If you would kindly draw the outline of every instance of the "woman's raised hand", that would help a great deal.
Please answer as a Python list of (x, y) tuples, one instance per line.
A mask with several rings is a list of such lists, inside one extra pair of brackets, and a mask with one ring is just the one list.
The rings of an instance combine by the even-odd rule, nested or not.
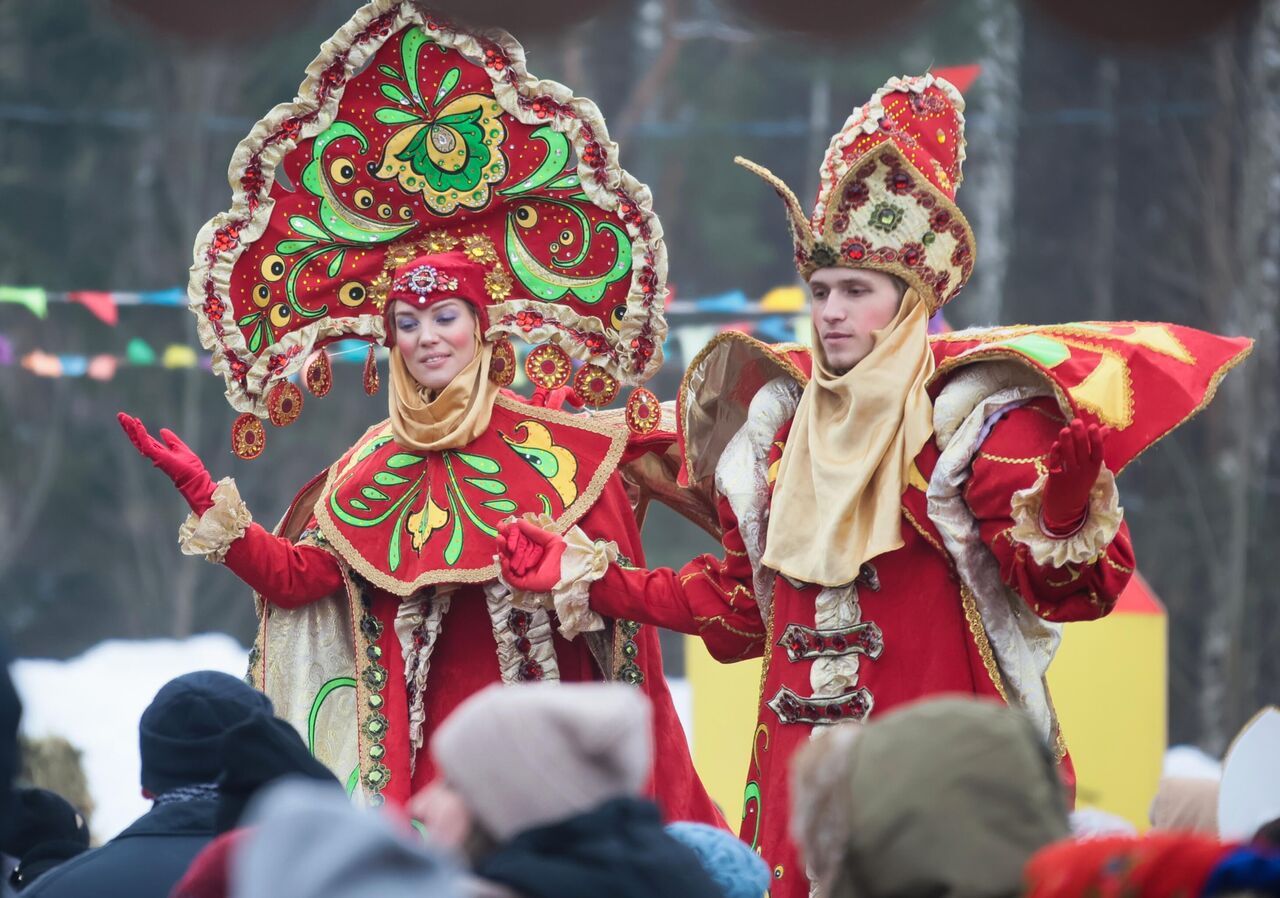
[(528, 521), (517, 521), (498, 524), (498, 555), (504, 579), (510, 585), (527, 592), (546, 593), (552, 591), (561, 578), (561, 560), (566, 548), (563, 538)]
[(163, 443), (151, 436), (141, 421), (121, 411), (116, 417), (126, 435), (139, 452), (170, 478), (196, 514), (201, 515), (213, 506), (214, 483), (202, 461), (178, 436), (168, 429), (161, 429), (159, 433)]

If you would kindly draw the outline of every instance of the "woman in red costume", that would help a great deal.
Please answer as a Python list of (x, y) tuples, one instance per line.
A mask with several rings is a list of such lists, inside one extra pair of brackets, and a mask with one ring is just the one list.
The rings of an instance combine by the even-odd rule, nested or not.
[[(947, 81), (928, 76), (890, 79), (834, 136), (821, 167), (817, 207), (809, 216), (786, 185), (757, 165), (744, 163), (773, 186), (786, 203), (797, 269), (811, 293), (814, 348), (767, 346), (738, 333), (719, 336), (692, 362), (680, 390), (678, 414), (683, 453), (682, 479), (710, 508), (724, 552), (699, 557), (680, 570), (643, 571), (614, 563), (589, 590), (591, 610), (699, 635), (718, 660), (765, 659), (740, 833), (774, 869), (773, 896), (808, 896), (812, 884), (789, 833), (788, 763), (796, 750), (831, 724), (860, 720), (930, 694), (962, 693), (1006, 701), (1025, 710), (1071, 784), (1071, 764), (1044, 679), (1065, 622), (1107, 615), (1133, 571), (1134, 557), (1113, 474), (1209, 401), (1222, 374), (1248, 354), (1250, 343), (1167, 324), (1092, 322), (1057, 326), (992, 328), (928, 337), (928, 319), (961, 289), (973, 269), (974, 237), (955, 201), (964, 156), (963, 99)], [(499, 544), (506, 581), (559, 607), (567, 553), (559, 536), (522, 521), (503, 529)]]
[[(558, 615), (514, 595), (500, 578), (492, 544), (500, 521), (525, 514), (565, 536), (576, 575), (562, 600), (585, 615), (586, 591), (613, 560), (643, 557), (636, 519), (619, 471), (658, 423), (652, 394), (637, 388), (626, 416), (560, 411), (509, 393), (516, 359), (508, 334), (539, 342), (525, 366), (543, 396), (565, 386), (579, 358), (575, 392), (598, 407), (660, 366), (666, 255), (647, 190), (621, 169), (595, 105), (525, 72), (522, 48), (504, 33), (479, 36), (423, 16), (409, 3), (375, 0), (338, 31), (310, 68), (296, 102), (275, 108), (239, 146), (231, 164), (234, 207), (205, 226), (197, 240), (189, 294), (201, 336), (240, 416), (231, 433), (236, 453), (250, 459), (264, 450), (262, 416), (286, 426), (301, 412), (302, 394), (289, 378), (300, 371), (313, 394), (327, 393), (332, 373), (323, 345), (353, 337), (390, 347), (389, 414), (300, 492), (274, 534), (253, 521), (230, 478), (215, 483), (201, 461), (169, 430), (154, 439), (137, 419), (121, 414), (120, 423), (139, 451), (171, 478), (193, 510), (180, 532), (182, 551), (228, 566), (257, 593), (261, 624), (251, 655), (250, 679), (305, 736), (313, 752), (369, 803), (403, 802), (435, 774), (424, 746), (433, 728), (469, 695), (494, 682), (619, 679), (644, 691), (654, 703), (656, 749), (653, 791), (669, 817), (716, 822), (719, 816), (698, 780), (664, 680), (656, 630), (624, 620), (599, 621), (587, 635), (571, 611)], [(378, 388), (371, 346), (365, 389)]]

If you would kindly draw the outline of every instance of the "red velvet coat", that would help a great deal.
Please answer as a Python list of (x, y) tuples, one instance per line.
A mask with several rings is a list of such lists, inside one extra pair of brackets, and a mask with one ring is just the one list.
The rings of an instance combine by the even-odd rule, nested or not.
[[(483, 567), (495, 554), (493, 538), (469, 529), (461, 556), (446, 554), (458, 570), (425, 570), (437, 582), (411, 590), (413, 594), (455, 586), (435, 640), (422, 698), (424, 746), (415, 752), (410, 744), (408, 719), (412, 687), (406, 686), (405, 652), (395, 629), (397, 613), (406, 598), (370, 581), (381, 575), (381, 582), (406, 594), (411, 588), (389, 578), (388, 571), (369, 567), (368, 558), (385, 560), (387, 534), (398, 540), (405, 523), (372, 534), (353, 570), (351, 543), (337, 549), (327, 534), (362, 533), (317, 527), (317, 512), (342, 508), (337, 498), (356, 448), (376, 442), (376, 427), (331, 470), (326, 488), (317, 495), (314, 482), (299, 496), (282, 526), (303, 534), (297, 541), (272, 534), (256, 523), (229, 546), (224, 563), (255, 590), (266, 605), (258, 648), (279, 610), (295, 610), (351, 592), (349, 620), (356, 654), (354, 677), (340, 685), (359, 687), (360, 717), (345, 724), (359, 728), (361, 765), (350, 773), (349, 789), (359, 780), (381, 800), (404, 801), (433, 778), (434, 768), (427, 747), (432, 729), (471, 694), (504, 678), (484, 584), (494, 582)], [(553, 630), (551, 638), (559, 679), (569, 682), (619, 678), (642, 689), (653, 702), (655, 772), (649, 789), (670, 819), (724, 823), (694, 771), (687, 743), (665, 681), (657, 631), (628, 621), (610, 621), (606, 639), (591, 646), (583, 636), (568, 641)], [(636, 518), (616, 468), (618, 452), (603, 460), (586, 456), (565, 415), (504, 402), (495, 410), (494, 430), (518, 450), (521, 423), (542, 421), (549, 429), (553, 449), (578, 441), (575, 474), (582, 484), (597, 483), (603, 488), (560, 486), (573, 492), (556, 498), (548, 486), (490, 440), (465, 458), (482, 465), (490, 455), (503, 468), (492, 475), (506, 479), (506, 495), (519, 500), (532, 482), (558, 503), (563, 498), (591, 503), (575, 522), (592, 539), (613, 541), (627, 558), (644, 558)], [(443, 524), (422, 544), (406, 544), (408, 577), (424, 577), (414, 566), (450, 535)], [(471, 512), (498, 519), (510, 509), (486, 513), (479, 501), (500, 494), (495, 480), (472, 477)], [(526, 654), (517, 679), (538, 679), (550, 675), (531, 658), (528, 639), (513, 639), (513, 648)], [(435, 492), (435, 497), (461, 521), (465, 491)], [(269, 665), (255, 649), (252, 675), (260, 685), (267, 678)], [(405, 515), (420, 503), (430, 506), (431, 493), (422, 498), (405, 497)], [(397, 498), (384, 472), (377, 481), (391, 502)], [(380, 721), (381, 731), (369, 730), (371, 717)], [(401, 460), (401, 473), (416, 470)], [(466, 479), (459, 470), (454, 487)], [(346, 614), (345, 596), (337, 602)], [(381, 545), (381, 555), (368, 548)], [(367, 701), (377, 713), (364, 710)]]
[[(715, 657), (724, 662), (766, 656), (740, 837), (759, 850), (774, 870), (774, 896), (808, 895), (809, 884), (788, 834), (788, 761), (813, 730), (803, 698), (810, 695), (813, 658), (792, 658), (788, 628), (815, 628), (816, 585), (797, 585), (777, 575), (770, 610), (763, 616), (752, 591), (752, 571), (734, 514), (724, 500), (719, 503), (724, 557), (701, 556), (678, 571), (667, 569), (647, 571), (614, 566), (591, 590), (592, 607), (605, 615), (624, 617), (700, 636)], [(850, 642), (865, 638), (856, 685), (866, 689), (877, 715), (921, 696), (944, 693), (1004, 696), (1004, 687), (971, 595), (963, 588), (938, 532), (927, 516), (923, 489), (912, 485), (902, 497), (902, 548), (875, 559), (855, 586), (864, 626), (844, 636)], [(1132, 547), (1124, 524), (1097, 563), (1057, 570), (1034, 563), (1025, 546), (1011, 539), (1010, 496), (1033, 485), (1063, 421), (1051, 401), (1041, 400), (1012, 411), (995, 424), (975, 463), (964, 498), (980, 524), (982, 539), (999, 560), (1002, 577), (1037, 614), (1054, 621), (1093, 619), (1108, 613), (1134, 569)], [(834, 719), (861, 719), (871, 710), (848, 706), (818, 712)], [(916, 463), (927, 481), (939, 452), (930, 441)], [(785, 688), (801, 699), (795, 707), (770, 707)], [(777, 435), (769, 461), (780, 459), (790, 422)]]

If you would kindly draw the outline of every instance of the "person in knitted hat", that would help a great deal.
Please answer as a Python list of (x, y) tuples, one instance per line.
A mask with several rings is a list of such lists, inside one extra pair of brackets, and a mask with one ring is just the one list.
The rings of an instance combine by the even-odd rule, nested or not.
[(49, 790), (37, 788), (24, 788), (16, 791), (13, 815), (9, 823), (9, 832), (0, 849), (6, 855), (16, 858), (18, 862), (8, 878), (14, 891), (24, 891), (46, 872), (88, 850), (90, 843), (89, 828), (84, 818), (74, 806), (61, 796)]
[[(613, 561), (586, 591), (586, 612), (695, 634), (724, 663), (763, 656), (763, 669), (740, 834), (772, 867), (774, 898), (807, 897), (811, 883), (789, 837), (786, 773), (789, 760), (820, 728), (881, 713), (924, 696), (953, 692), (1002, 699), (1025, 710), (1068, 781), (1075, 779), (1044, 679), (1065, 623), (1109, 614), (1132, 574), (1135, 559), (1113, 474), (1208, 402), (1223, 374), (1250, 352), (1251, 340), (1219, 337), (1176, 325), (1127, 322), (993, 328), (930, 336), (929, 322), (963, 287), (973, 271), (976, 241), (956, 201), (965, 155), (963, 97), (944, 77), (890, 78), (834, 135), (819, 169), (819, 192), (812, 212), (770, 171), (742, 159), (784, 202), (795, 268), (811, 296), (812, 348), (766, 345), (741, 333), (720, 334), (692, 360), (678, 394), (676, 416), (682, 451), (675, 509), (719, 531), (722, 553), (697, 557), (678, 571)], [(583, 596), (565, 593), (575, 575), (565, 537), (527, 520), (500, 526), (497, 545), (506, 581), (566, 614), (583, 617)]]
[(822, 898), (1015, 898), (1021, 890), (1023, 866), (1037, 850), (1070, 834), (1064, 798), (1052, 754), (1041, 742), (1026, 714), (993, 701), (949, 697), (919, 701), (868, 723), (837, 726), (805, 747), (794, 757), (791, 794), (793, 834)]
[[(569, 537), (574, 578), (564, 591), (580, 598), (613, 558), (643, 559), (636, 507), (623, 475), (629, 462), (672, 441), (650, 435), (658, 425), (658, 403), (646, 389), (632, 392), (631, 413), (571, 414), (568, 390), (596, 409), (610, 404), (626, 383), (639, 388), (661, 365), (666, 254), (648, 190), (623, 170), (595, 104), (529, 76), (519, 43), (500, 32), (479, 35), (430, 15), (408, 0), (369, 0), (324, 46), (309, 71), (346, 72), (336, 81), (309, 81), (291, 103), (272, 109), (240, 146), (257, 174), (248, 196), (239, 173), (234, 212), (214, 218), (199, 234), (190, 284), (198, 332), (237, 412), (230, 439), (237, 456), (265, 459), (266, 421), (284, 429), (303, 413), (302, 381), (317, 398), (329, 391), (335, 373), (325, 347), (338, 339), (369, 343), (363, 387), (372, 396), (382, 389), (375, 346), (389, 350), (385, 418), (358, 435), (335, 419), (332, 464), (302, 487), (274, 533), (258, 524), (231, 477), (216, 481), (201, 458), (175, 434), (120, 412), (119, 423), (136, 450), (172, 481), (192, 512), (179, 529), (180, 551), (227, 567), (253, 589), (260, 614), (249, 674), (323, 763), (369, 805), (402, 804), (435, 776), (427, 738), (463, 700), (493, 683), (621, 680), (654, 704), (653, 754), (662, 773), (647, 786), (670, 814), (711, 823), (721, 819), (698, 777), (664, 677), (657, 629), (586, 613), (556, 615), (516, 594), (501, 580), (492, 545), (502, 520), (527, 515)], [(524, 368), (535, 390), (529, 400), (514, 392), (515, 339), (534, 343)], [(392, 96), (432, 101), (410, 116)], [(258, 473), (288, 478), (288, 454), (271, 459), (286, 468)], [(274, 180), (292, 171), (286, 190)]]
[(139, 719), (142, 793), (154, 802), (152, 809), (103, 846), (80, 855), (46, 873), (23, 894), (41, 898), (69, 898), (90, 895), (99, 898), (166, 898), (196, 855), (215, 836), (219, 778), (223, 768), (224, 734), (249, 720), (273, 715), (271, 700), (236, 677), (221, 672), (205, 670), (181, 675), (163, 686)]
[(554, 687), (538, 683), (514, 688), (492, 687), (473, 696), (440, 726), (429, 745), (440, 775), (411, 805), (434, 840), (463, 853), (480, 879), (529, 898), (571, 898), (604, 895), (714, 896), (719, 894), (693, 853), (664, 832), (657, 807), (640, 797), (652, 774), (651, 711), (646, 698), (618, 684), (579, 684)]
[(704, 869), (716, 884), (724, 898), (761, 898), (768, 890), (771, 880), (769, 868), (760, 857), (743, 842), (724, 829), (694, 822), (682, 822), (669, 823), (665, 828), (669, 835), (694, 852)]

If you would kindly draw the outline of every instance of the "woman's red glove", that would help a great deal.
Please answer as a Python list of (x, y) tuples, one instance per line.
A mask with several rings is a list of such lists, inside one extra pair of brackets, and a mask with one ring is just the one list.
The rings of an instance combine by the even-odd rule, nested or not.
[(1089, 497), (1103, 464), (1103, 444), (1110, 432), (1109, 428), (1095, 424), (1086, 424), (1077, 418), (1061, 430), (1049, 453), (1048, 462), (1048, 473), (1041, 515), (1044, 528), (1049, 535), (1057, 537), (1067, 536), (1077, 531), (1087, 517)]
[(499, 524), (498, 549), (500, 563), (504, 579), (510, 585), (527, 592), (550, 593), (561, 578), (561, 561), (567, 547), (565, 541), (557, 534), (545, 530), (527, 521), (518, 521)]
[(537, 387), (531, 398), (532, 405), (561, 410), (567, 405), (576, 410), (584, 407), (585, 402), (571, 386), (563, 386), (552, 390), (542, 387)]
[(161, 429), (159, 433), (164, 442), (160, 442), (150, 435), (141, 421), (122, 412), (116, 416), (123, 430), (138, 451), (170, 478), (196, 514), (201, 515), (214, 505), (212, 498), (215, 485), (202, 461), (178, 436), (168, 429)]

